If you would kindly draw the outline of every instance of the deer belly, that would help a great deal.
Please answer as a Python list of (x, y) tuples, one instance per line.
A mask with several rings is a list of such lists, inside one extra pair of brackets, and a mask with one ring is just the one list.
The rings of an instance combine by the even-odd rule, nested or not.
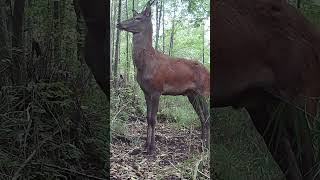
[(188, 91), (195, 89), (195, 83), (183, 83), (179, 82), (181, 83), (165, 83), (163, 86), (163, 93), (161, 94), (168, 95), (183, 95)]

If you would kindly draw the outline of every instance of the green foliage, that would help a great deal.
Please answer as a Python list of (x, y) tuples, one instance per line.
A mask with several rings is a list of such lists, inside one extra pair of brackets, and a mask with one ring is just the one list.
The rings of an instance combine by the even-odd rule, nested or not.
[(209, 17), (210, 13), (210, 1), (204, 0), (182, 0), (188, 3), (187, 9), (189, 13), (191, 13), (194, 17), (193, 23), (198, 26), (202, 23), (203, 19), (205, 19)]
[[(162, 32), (162, 20), (160, 26), (159, 47), (159, 51), (162, 52), (163, 41), (162, 40), (163, 34), (165, 37), (165, 51), (164, 53), (168, 54), (168, 50), (169, 46), (171, 30), (171, 24), (173, 20), (173, 10), (176, 5), (178, 8), (175, 20), (176, 24), (174, 39), (173, 51), (172, 55), (175, 57), (180, 57), (197, 60), (202, 62), (202, 52), (203, 44), (202, 40), (203, 28), (203, 20), (208, 18), (210, 10), (209, 5), (209, 1), (205, 0), (197, 1), (187, 1), (187, 0), (177, 3), (173, 0), (171, 1), (164, 1), (165, 13), (165, 33)], [(126, 32), (121, 31), (120, 36), (120, 40), (119, 69), (120, 73), (126, 74), (128, 73), (131, 78), (134, 76), (132, 58), (132, 35), (133, 34), (129, 33), (129, 62), (131, 71), (127, 73), (127, 63), (126, 56), (127, 58), (126, 45)], [(209, 69), (210, 63), (210, 47), (209, 40), (205, 39), (205, 48), (204, 46), (205, 54), (205, 64)], [(153, 45), (155, 42), (155, 26), (156, 22), (155, 18), (156, 14), (155, 9), (155, 5), (153, 5), (152, 9), (153, 36)], [(139, 3), (136, 2), (135, 8), (137, 11), (141, 11), (147, 1), (139, 1)], [(126, 1), (122, 0), (122, 9), (121, 20), (126, 20), (125, 2)], [(132, 0), (128, 0), (128, 15), (130, 19), (132, 16)], [(114, 0), (111, 2), (117, 4), (118, 1)], [(115, 41), (114, 37), (111, 41)], [(206, 31), (206, 38), (208, 33)], [(113, 12), (110, 13), (113, 15)]]
[(158, 117), (163, 117), (161, 118), (166, 119), (169, 121), (179, 123), (177, 124), (187, 125), (191, 123), (195, 123), (199, 125), (200, 126), (199, 120), (197, 115), (194, 111), (193, 107), (192, 106), (189, 102), (187, 98), (188, 97), (180, 96), (176, 97), (168, 96), (162, 96), (160, 102), (160, 106), (158, 114), (159, 114)]
[(316, 2), (310, 1), (302, 1), (302, 3), (301, 10), (303, 14), (304, 14), (307, 19), (308, 19), (313, 23), (317, 25), (319, 25), (320, 23), (320, 5), (315, 3)]

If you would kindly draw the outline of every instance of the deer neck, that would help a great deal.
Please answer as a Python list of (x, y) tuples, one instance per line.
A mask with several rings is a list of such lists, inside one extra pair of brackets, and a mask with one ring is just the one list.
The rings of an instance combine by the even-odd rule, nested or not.
[(154, 51), (154, 48), (152, 46), (152, 25), (150, 25), (150, 28), (149, 28), (145, 31), (133, 34), (133, 59), (134, 63), (138, 70), (143, 70), (145, 63), (148, 63), (148, 60), (145, 60), (146, 53), (150, 53), (149, 54)]

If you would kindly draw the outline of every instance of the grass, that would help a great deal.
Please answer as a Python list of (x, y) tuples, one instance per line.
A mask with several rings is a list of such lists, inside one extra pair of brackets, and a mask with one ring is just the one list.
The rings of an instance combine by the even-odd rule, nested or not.
[(217, 175), (217, 179), (230, 180), (254, 180), (258, 179), (265, 180), (281, 179), (282, 174), (277, 164), (276, 164), (264, 143), (263, 138), (258, 134), (247, 113), (243, 110), (236, 111), (228, 108), (214, 110), (215, 119), (212, 131), (211, 139), (212, 147), (211, 156), (214, 162), (214, 168)]
[[(119, 88), (116, 93), (112, 88), (111, 93), (111, 103), (112, 105), (110, 110), (111, 112), (111, 129), (113, 129), (113, 133), (118, 133), (125, 134), (125, 130), (121, 128), (126, 121), (132, 117), (139, 118), (144, 121), (146, 121), (146, 113), (147, 111), (143, 93), (141, 89), (138, 86), (136, 82), (132, 82), (125, 87)], [(200, 126), (200, 122), (197, 115), (188, 100), (186, 96), (161, 96), (160, 99), (159, 110), (157, 114), (157, 119), (163, 121), (174, 122), (183, 126), (196, 123), (199, 128)], [(135, 96), (135, 98), (132, 97)]]
[[(101, 103), (106, 100), (98, 92), (97, 88), (92, 88), (93, 95), (89, 95), (82, 100), (77, 102), (73, 96), (72, 90), (67, 86), (60, 82), (43, 83), (32, 83), (25, 87), (11, 86), (3, 87), (0, 91), (0, 100), (2, 103), (0, 110), (0, 132), (1, 136), (0, 140), (0, 179), (55, 179), (59, 178), (72, 179), (86, 179), (92, 174), (98, 177), (107, 177), (108, 172), (105, 171), (107, 164), (105, 160), (108, 159), (107, 149), (108, 131), (105, 121), (108, 115), (102, 106), (98, 107), (95, 100), (100, 99)], [(94, 106), (97, 109), (89, 109)]]

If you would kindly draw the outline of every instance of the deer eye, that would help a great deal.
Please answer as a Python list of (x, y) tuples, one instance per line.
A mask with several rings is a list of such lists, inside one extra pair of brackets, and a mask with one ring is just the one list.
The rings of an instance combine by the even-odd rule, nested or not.
[(136, 17), (135, 20), (142, 20), (142, 17)]

